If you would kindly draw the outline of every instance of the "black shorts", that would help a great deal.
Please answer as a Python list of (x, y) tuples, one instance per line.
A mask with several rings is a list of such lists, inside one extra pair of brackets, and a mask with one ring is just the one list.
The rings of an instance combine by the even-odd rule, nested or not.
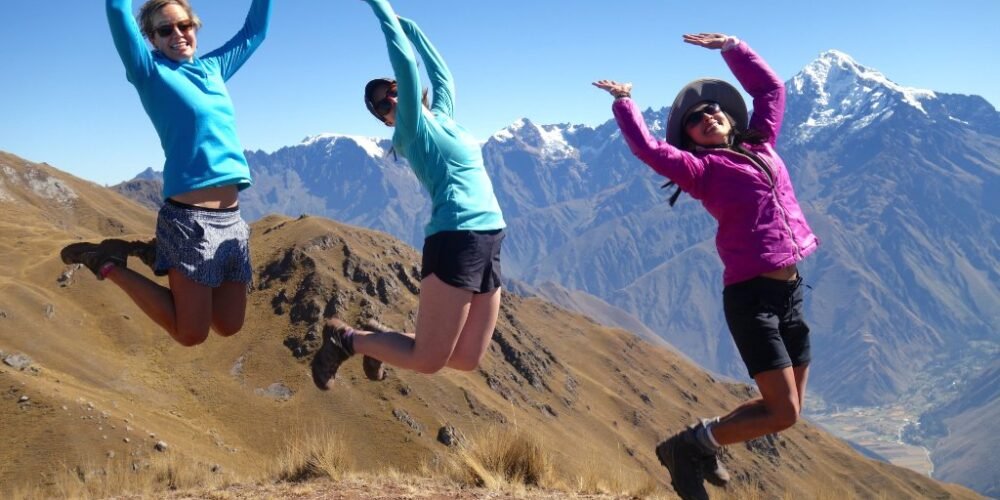
[(426, 238), (424, 243), (422, 262), (422, 279), (433, 274), (449, 285), (471, 291), (478, 294), (491, 292), (501, 286), (501, 264), (500, 260), (501, 244), (505, 236), (503, 229), (486, 231), (473, 231), (467, 230), (438, 232)]
[(725, 316), (732, 336), (751, 378), (762, 372), (789, 367), (807, 366), (811, 360), (809, 333), (810, 329), (805, 321), (803, 311), (803, 288), (801, 276), (791, 282), (758, 277), (725, 287), (723, 294)]

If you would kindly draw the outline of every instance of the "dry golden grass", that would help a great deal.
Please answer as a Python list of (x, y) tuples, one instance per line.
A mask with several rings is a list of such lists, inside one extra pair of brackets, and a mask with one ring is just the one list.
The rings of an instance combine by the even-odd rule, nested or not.
[(318, 478), (342, 479), (352, 470), (353, 466), (349, 450), (339, 434), (328, 431), (318, 431), (303, 434), (293, 439), (286, 449), (273, 464), (268, 465), (264, 470), (270, 470), (270, 476), (280, 481), (293, 482), (297, 483)]
[(595, 459), (588, 462), (583, 470), (569, 486), (569, 490), (584, 494), (621, 495), (638, 498), (651, 498), (662, 490), (654, 478), (644, 471), (623, 467), (620, 463), (615, 466), (599, 459)]
[(539, 443), (525, 432), (516, 427), (509, 429), (494, 425), (466, 440), (460, 445), (457, 454), (446, 461), (447, 473), (452, 479), (461, 484), (500, 491), (512, 491), (523, 490), (525, 486), (550, 487), (555, 485), (552, 459)]
[(209, 467), (176, 453), (168, 452), (149, 460), (148, 467), (134, 469), (130, 461), (112, 460), (102, 466), (96, 465), (66, 468), (48, 478), (43, 485), (22, 487), (12, 492), (12, 499), (64, 498), (87, 499), (126, 495), (153, 496), (163, 492), (198, 488), (217, 489), (241, 480), (233, 477), (212, 472)]

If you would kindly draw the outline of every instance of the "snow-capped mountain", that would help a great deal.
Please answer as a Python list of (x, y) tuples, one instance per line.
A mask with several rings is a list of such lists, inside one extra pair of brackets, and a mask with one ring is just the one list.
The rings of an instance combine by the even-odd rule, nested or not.
[(785, 120), (794, 122), (798, 127), (785, 136), (792, 142), (803, 143), (833, 134), (849, 134), (886, 121), (898, 115), (907, 120), (964, 126), (997, 132), (1000, 124), (992, 107), (982, 97), (944, 94), (897, 84), (877, 70), (861, 65), (843, 52), (832, 50), (823, 53), (788, 82), (788, 113)]

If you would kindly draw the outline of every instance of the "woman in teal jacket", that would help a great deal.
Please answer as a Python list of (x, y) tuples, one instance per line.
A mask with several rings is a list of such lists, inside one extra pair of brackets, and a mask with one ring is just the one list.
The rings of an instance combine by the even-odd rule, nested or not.
[[(239, 213), (238, 193), (252, 184), (249, 168), (236, 132), (234, 108), (225, 84), (250, 57), (266, 36), (272, 0), (253, 0), (242, 29), (223, 46), (200, 57), (196, 55), (200, 20), (186, 0), (147, 0), (140, 9), (139, 22), (132, 15), (132, 0), (106, 0), (106, 11), (112, 37), (129, 82), (136, 88), (143, 106), (157, 132), (165, 155), (163, 196), (165, 201), (158, 215), (155, 245), (111, 239), (99, 243), (75, 243), (61, 250), (63, 262), (86, 265), (100, 280), (108, 279), (125, 291), (145, 313), (183, 346), (199, 345), (207, 338), (210, 328), (225, 337), (235, 334), (243, 327), (248, 285), (253, 278), (248, 245), (249, 229)], [(125, 267), (129, 254), (140, 256), (159, 275), (168, 275), (168, 289)]]
[[(314, 381), (321, 390), (331, 388), (339, 365), (354, 353), (365, 354), (364, 369), (369, 378), (382, 379), (381, 362), (423, 373), (433, 374), (446, 366), (465, 371), (475, 370), (488, 347), (495, 326), (501, 299), (500, 253), (505, 223), (485, 167), (478, 142), (453, 119), (455, 89), (450, 71), (437, 51), (413, 21), (397, 17), (387, 0), (364, 0), (372, 7), (385, 35), (395, 78), (374, 79), (365, 86), (365, 102), (372, 115), (393, 129), (393, 148), (405, 158), (432, 199), (432, 217), (425, 229), (419, 309), (415, 334), (390, 331), (377, 323), (369, 323), (367, 331), (355, 330), (336, 318), (329, 319), (324, 330), (324, 344), (312, 362)], [(433, 103), (428, 107), (421, 88), (417, 62), (411, 44), (423, 59), (432, 85)]]

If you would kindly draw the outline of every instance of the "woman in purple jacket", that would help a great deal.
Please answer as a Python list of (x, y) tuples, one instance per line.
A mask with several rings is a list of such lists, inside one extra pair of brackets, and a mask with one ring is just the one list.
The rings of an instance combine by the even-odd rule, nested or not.
[(802, 409), (810, 359), (809, 329), (803, 317), (802, 281), (795, 264), (816, 250), (819, 242), (805, 221), (786, 168), (774, 148), (784, 114), (785, 90), (782, 81), (750, 47), (736, 38), (720, 34), (699, 34), (683, 36), (684, 42), (722, 51), (722, 56), (753, 101), (754, 112), (749, 121), (746, 105), (737, 89), (722, 80), (700, 79), (687, 84), (676, 97), (668, 117), (666, 143), (650, 136), (638, 107), (630, 97), (631, 84), (604, 80), (593, 83), (614, 96), (613, 112), (627, 144), (636, 156), (700, 202), (718, 222), (716, 245), (725, 268), (723, 297), (726, 320), (741, 357), (762, 395), (721, 417), (704, 419), (656, 446), (657, 459), (669, 470), (673, 487), (682, 498), (708, 498), (702, 480), (723, 486), (730, 477), (717, 458), (719, 448), (790, 428), (797, 420)]

